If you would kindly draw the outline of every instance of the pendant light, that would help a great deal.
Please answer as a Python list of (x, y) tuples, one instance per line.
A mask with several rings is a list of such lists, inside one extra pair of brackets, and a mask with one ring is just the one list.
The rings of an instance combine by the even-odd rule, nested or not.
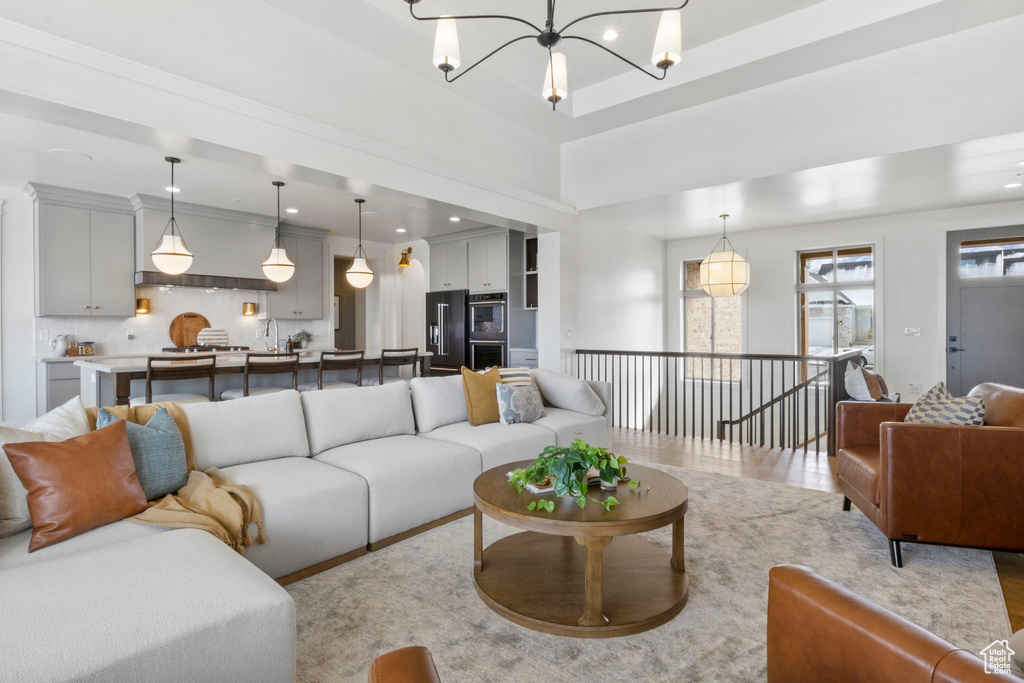
[(295, 265), (288, 256), (281, 234), (280, 199), (280, 188), (286, 184), (280, 180), (271, 182), (277, 189), (277, 224), (275, 234), (275, 239), (267, 259), (262, 265), (263, 272), (268, 279), (278, 283), (286, 282), (294, 275)]
[(168, 190), (171, 194), (170, 202), (171, 216), (151, 257), (154, 264), (159, 270), (167, 274), (175, 275), (184, 273), (191, 267), (194, 256), (187, 248), (176, 221), (174, 210), (174, 199), (177, 189), (174, 183), (174, 166), (182, 161), (174, 157), (165, 157), (165, 161), (171, 164), (171, 183)]
[(700, 286), (708, 294), (713, 297), (725, 297), (738, 295), (747, 289), (750, 283), (750, 270), (749, 263), (736, 252), (731, 242), (727, 237), (725, 224), (729, 214), (722, 214), (723, 226), (723, 234), (713, 250), (700, 264)]
[(348, 281), (352, 286), (360, 289), (365, 288), (371, 284), (373, 280), (374, 274), (367, 261), (366, 254), (361, 242), (362, 205), (365, 201), (365, 199), (360, 198), (355, 200), (358, 208), (359, 243), (353, 258), (353, 263), (346, 273), (346, 277)]

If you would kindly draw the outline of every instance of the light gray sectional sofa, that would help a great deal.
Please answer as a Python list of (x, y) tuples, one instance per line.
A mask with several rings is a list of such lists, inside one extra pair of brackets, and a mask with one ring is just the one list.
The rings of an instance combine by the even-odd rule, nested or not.
[[(370, 550), (376, 550), (446, 518), (454, 518), (473, 506), (472, 482), (484, 469), (534, 457), (548, 445), (565, 445), (575, 438), (610, 447), (610, 385), (587, 382), (600, 400), (586, 414), (549, 405), (546, 416), (531, 424), (469, 426), (460, 377), (422, 378), (377, 387), (301, 393), (289, 391), (224, 402), (185, 405), (198, 468), (218, 467), (235, 482), (249, 485), (264, 504), (266, 544), (249, 546), (242, 557), (210, 535), (195, 530), (168, 530), (121, 521), (28, 554), (29, 531), (0, 540), (0, 681), (292, 681), (295, 668), (295, 614), (292, 599), (274, 579), (287, 583)], [(537, 381), (546, 400), (566, 404), (565, 394)], [(559, 382), (579, 382), (547, 373)]]

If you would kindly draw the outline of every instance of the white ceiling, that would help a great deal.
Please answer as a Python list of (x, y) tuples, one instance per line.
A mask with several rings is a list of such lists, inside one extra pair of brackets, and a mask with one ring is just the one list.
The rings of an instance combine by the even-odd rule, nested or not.
[[(0, 112), (0, 140), (4, 151), (0, 158), (0, 185), (20, 186), (29, 181), (124, 197), (141, 194), (167, 197), (170, 171), (164, 156), (180, 156), (183, 162), (176, 167), (177, 201), (274, 216), (276, 211), (276, 188), (271, 184), (275, 179), (287, 182), (280, 192), (283, 222), (329, 229), (333, 234), (354, 237), (357, 231), (356, 197), (368, 198), (364, 205), (363, 236), (369, 241), (400, 243), (440, 234), (508, 222), (498, 217), (481, 215), (458, 207), (368, 186), (357, 193), (317, 183), (292, 180), (302, 169), (264, 161), (267, 170), (261, 171), (85, 131)], [(70, 150), (78, 154), (50, 153), (51, 149)], [(324, 183), (324, 174), (309, 174)], [(326, 178), (326, 182), (344, 182), (341, 178)], [(299, 213), (288, 214), (286, 208), (297, 208)], [(458, 223), (449, 220), (453, 215), (462, 218)], [(398, 233), (396, 228), (406, 228), (406, 233)]]
[(1010, 189), (1004, 186), (1024, 181), (1024, 132), (997, 137), (855, 161), (780, 175), (695, 189), (669, 195), (611, 205), (581, 212), (585, 216), (627, 227), (633, 232), (668, 240), (715, 234), (722, 230), (719, 214), (729, 213), (728, 231), (736, 232), (982, 204), (1024, 200), (1024, 186)]

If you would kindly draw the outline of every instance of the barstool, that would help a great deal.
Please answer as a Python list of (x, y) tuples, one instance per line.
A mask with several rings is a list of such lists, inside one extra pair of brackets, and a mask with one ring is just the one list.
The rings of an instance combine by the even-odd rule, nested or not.
[[(314, 383), (306, 383), (299, 386), (299, 390), (303, 392), (330, 389), (344, 389), (357, 388), (362, 385), (362, 380), (364, 360), (364, 350), (356, 351), (321, 351), (318, 372), (318, 381)], [(355, 384), (346, 381), (324, 382), (324, 371), (353, 370), (357, 370), (357, 380)]]
[(378, 384), (383, 384), (406, 381), (401, 376), (384, 378), (384, 371), (385, 367), (393, 367), (412, 366), (414, 376), (419, 353), (419, 349), (415, 348), (409, 349), (386, 349), (382, 350), (379, 363)]
[(291, 389), (298, 389), (298, 370), (300, 357), (298, 353), (246, 353), (243, 377), (243, 387), (227, 390), (221, 393), (221, 400), (230, 400), (250, 396), (269, 394), (288, 390), (288, 387), (262, 387), (250, 391), (249, 386), (250, 375), (291, 374), (292, 378), (292, 384)]
[[(164, 357), (147, 357), (145, 396), (130, 399), (129, 406), (134, 407), (155, 402), (167, 402), (179, 404), (210, 402), (215, 401), (215, 392), (214, 379), (216, 367), (216, 356), (211, 354), (178, 359), (171, 359)], [(195, 393), (176, 393), (153, 395), (153, 381), (190, 380), (193, 379), (208, 379), (208, 391), (207, 395)]]

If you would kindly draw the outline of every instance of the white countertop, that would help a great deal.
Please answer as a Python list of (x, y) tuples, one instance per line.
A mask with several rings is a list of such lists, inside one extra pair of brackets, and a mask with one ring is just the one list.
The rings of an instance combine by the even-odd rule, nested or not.
[[(186, 362), (192, 359), (193, 354), (171, 353), (159, 353), (146, 356), (84, 356), (55, 359), (74, 361), (76, 366), (100, 372), (113, 373), (139, 372), (147, 370), (147, 357), (157, 357)], [(245, 352), (218, 352), (217, 366), (222, 368), (243, 367), (245, 363)], [(303, 349), (299, 351), (300, 362), (316, 362), (321, 351), (334, 349)], [(365, 361), (380, 360), (381, 350), (367, 350), (364, 356)], [(430, 357), (434, 354), (429, 352), (420, 352), (418, 357)]]

